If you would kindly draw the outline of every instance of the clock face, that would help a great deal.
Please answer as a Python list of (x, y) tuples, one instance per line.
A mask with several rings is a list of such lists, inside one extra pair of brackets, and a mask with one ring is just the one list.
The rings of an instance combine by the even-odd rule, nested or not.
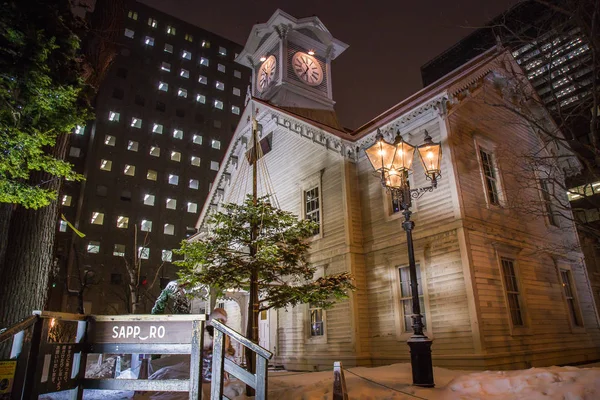
[(277, 64), (275, 55), (271, 55), (263, 62), (258, 71), (256, 81), (256, 86), (259, 92), (262, 92), (272, 83), (275, 78)]
[(311, 86), (316, 86), (322, 83), (323, 79), (323, 71), (320, 64), (314, 57), (302, 52), (298, 52), (293, 55), (292, 62), (294, 71), (298, 78), (303, 82)]

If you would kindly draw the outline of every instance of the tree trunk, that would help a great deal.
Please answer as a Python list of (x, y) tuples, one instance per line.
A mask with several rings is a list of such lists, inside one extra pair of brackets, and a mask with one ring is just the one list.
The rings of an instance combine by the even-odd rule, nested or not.
[(13, 210), (14, 206), (11, 204), (1, 203), (0, 206), (0, 278), (2, 275), (2, 273), (8, 240), (9, 230), (11, 217)]

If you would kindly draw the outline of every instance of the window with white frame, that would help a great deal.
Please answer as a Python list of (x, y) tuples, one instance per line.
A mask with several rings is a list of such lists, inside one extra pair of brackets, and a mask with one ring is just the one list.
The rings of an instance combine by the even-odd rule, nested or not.
[(214, 100), (214, 107), (218, 109), (222, 110), (224, 106), (223, 102), (219, 100)]
[(198, 205), (197, 203), (192, 202), (188, 202), (187, 205), (187, 212), (190, 213), (197, 213)]
[(151, 232), (152, 230), (152, 221), (148, 220), (142, 220), (140, 226), (140, 230), (144, 232)]
[(178, 185), (179, 176), (174, 174), (169, 174), (168, 177), (168, 183), (172, 185)]
[(126, 37), (130, 38), (134, 38), (135, 32), (133, 30), (129, 29), (126, 28), (124, 34)]
[(117, 222), (116, 224), (117, 228), (124, 229), (128, 228), (129, 218), (125, 216), (118, 216), (117, 218)]
[(143, 204), (146, 205), (150, 206), (154, 206), (155, 204), (155, 195), (149, 194), (144, 194)]
[(114, 122), (118, 122), (120, 119), (120, 113), (112, 111), (109, 111), (109, 118), (108, 116), (109, 121)]
[(234, 70), (234, 77), (237, 78), (241, 78), (241, 72), (237, 70)]
[(174, 129), (173, 132), (173, 138), (178, 139), (183, 139), (183, 131), (179, 129)]
[(235, 96), (240, 96), (241, 94), (241, 90), (238, 88), (234, 87), (232, 91)]
[(87, 251), (88, 253), (97, 254), (100, 252), (100, 246), (102, 244), (98, 241), (89, 241), (87, 247)]
[(125, 255), (126, 246), (122, 244), (114, 244), (113, 251), (113, 256), (119, 256), (124, 257)]
[(161, 259), (162, 261), (167, 262), (172, 262), (173, 251), (171, 250), (162, 250)]
[(111, 171), (112, 169), (112, 161), (110, 160), (102, 159), (100, 163), (100, 169), (104, 171)]
[(164, 48), (164, 52), (171, 53), (173, 53), (173, 46), (170, 44), (165, 44)]
[(219, 163), (220, 162), (215, 161), (211, 161), (210, 168), (210, 169), (214, 171), (218, 171), (220, 166)]
[(219, 49), (219, 55), (224, 56), (228, 55), (227, 54), (227, 49), (224, 47), (220, 46)]
[(138, 18), (138, 13), (134, 11), (130, 10), (128, 13), (128, 18), (135, 20), (139, 19)]
[(158, 86), (158, 90), (161, 91), (167, 92), (169, 87), (168, 83), (163, 82), (159, 82)]
[(213, 139), (211, 141), (211, 147), (215, 149), (220, 149), (221, 147), (221, 142), (219, 140)]
[(71, 146), (69, 152), (69, 156), (77, 158), (81, 156), (81, 150), (80, 148)]
[(196, 102), (203, 104), (207, 103), (206, 102), (206, 98), (205, 96), (201, 94), (197, 94), (196, 97)]
[(154, 38), (150, 36), (146, 36), (144, 40), (144, 44), (150, 46), (154, 46), (155, 42), (155, 40)]
[(160, 124), (154, 123), (153, 125), (152, 132), (155, 133), (162, 134), (163, 132), (163, 128), (164, 128), (162, 124)]
[(193, 42), (193, 36), (190, 34), (185, 34), (185, 37), (184, 37), (186, 41), (191, 42), (189, 43)]
[(215, 85), (216, 89), (220, 90), (224, 90), (225, 88), (225, 86), (223, 82), (217, 81), (216, 80)]
[(195, 166), (199, 166), (201, 165), (201, 161), (200, 157), (195, 156), (191, 156), (190, 163), (191, 161), (191, 165)]
[(571, 324), (576, 327), (583, 327), (583, 322), (581, 314), (581, 310), (577, 300), (575, 288), (573, 283), (572, 274), (570, 269), (562, 269), (561, 267), (560, 271), (561, 281), (563, 288), (564, 295), (566, 300)]
[(236, 115), (239, 115), (240, 113), (240, 108), (237, 106), (233, 105), (231, 108), (232, 113)]
[(187, 60), (191, 60), (191, 52), (190, 52), (186, 50), (182, 50), (181, 57), (183, 59)]
[(157, 179), (157, 171), (149, 169), (147, 172), (146, 180), (156, 181)]
[(190, 179), (189, 182), (189, 188), (192, 189), (196, 190), (199, 189), (199, 180), (195, 179)]
[(523, 327), (525, 324), (522, 297), (516, 271), (515, 260), (507, 257), (500, 257), (504, 288), (507, 301), (507, 307), (509, 311), (512, 326), (517, 327)]
[(225, 65), (218, 63), (217, 68), (219, 72), (224, 72), (222, 73), (226, 72), (226, 68)]
[(150, 252), (150, 248), (141, 246), (139, 247), (138, 248), (138, 255), (139, 259), (149, 259)]
[(200, 60), (200, 65), (209, 67), (209, 60), (207, 58), (203, 57), (201, 57)]
[(205, 84), (205, 86), (208, 82), (208, 80), (206, 76), (200, 75), (199, 76), (198, 82), (202, 84)]
[[(400, 287), (399, 294), (400, 308), (402, 315), (403, 322), (402, 323), (402, 332), (412, 332), (412, 320), (413, 310), (412, 291), (409, 266), (403, 266), (398, 268)], [(420, 265), (417, 263), (416, 268), (420, 310), (423, 317), (422, 321), (425, 330), (427, 327), (427, 322), (426, 314), (423, 291), (423, 285), (421, 275)]]
[(183, 69), (181, 69), (180, 72), (180, 77), (185, 78), (183, 79), (188, 79), (190, 75), (189, 70)]
[(176, 28), (169, 25), (168, 24), (166, 31), (167, 34), (171, 35), (175, 35), (176, 33)]
[(321, 337), (325, 335), (325, 323), (324, 312), (323, 308), (316, 306), (312, 304), (309, 304), (310, 328), (310, 337)]
[(192, 140), (194, 144), (202, 145), (202, 136), (200, 135), (194, 134), (193, 136), (193, 140)]
[(99, 225), (103, 225), (104, 219), (104, 213), (98, 212), (92, 212), (91, 218), (90, 219), (90, 223), (92, 224)]
[(188, 95), (187, 89), (181, 88), (179, 88), (178, 91), (178, 97), (188, 98), (187, 97), (187, 93)]
[(171, 151), (171, 155), (170, 157), (171, 161), (180, 162), (181, 160), (181, 153), (176, 151)]
[(313, 221), (319, 225), (315, 230), (314, 235), (320, 234), (320, 223), (321, 219), (320, 212), (320, 206), (319, 187), (317, 186), (304, 191), (304, 218)]
[(85, 126), (83, 126), (77, 125), (74, 130), (74, 134), (79, 135), (83, 135), (85, 130)]
[(166, 235), (174, 235), (175, 233), (175, 228), (174, 224), (172, 224), (166, 223), (165, 225), (164, 223), (164, 228), (163, 233)]
[(131, 176), (135, 176), (135, 166), (127, 164), (126, 164), (124, 168), (124, 175)]
[(157, 146), (151, 146), (149, 151), (149, 155), (151, 156), (158, 157), (160, 156), (160, 148)]
[(129, 140), (127, 149), (130, 151), (137, 152), (139, 148), (139, 144), (137, 141)]
[(166, 198), (165, 203), (166, 208), (169, 209), (176, 210), (177, 206), (177, 200), (172, 198)]
[(158, 23), (156, 19), (152, 18), (149, 18), (148, 21), (148, 25), (153, 28), (157, 28)]
[(142, 119), (134, 117), (133, 117), (131, 121), (131, 122), (130, 126), (134, 128), (138, 128), (138, 129), (142, 127)]
[(111, 135), (105, 135), (104, 144), (108, 146), (112, 146), (114, 147), (116, 143), (116, 137), (115, 137)]
[(554, 186), (553, 182), (548, 179), (539, 179), (542, 201), (545, 213), (548, 221), (550, 225), (558, 227), (559, 226), (559, 222), (555, 204), (554, 205), (553, 198), (555, 197)]
[(60, 220), (59, 223), (59, 232), (66, 232), (67, 230), (68, 225), (66, 221), (62, 220)]
[(500, 206), (499, 185), (496, 161), (495, 158), (494, 153), (480, 146), (478, 148), (480, 164), (483, 177), (485, 194), (488, 204), (493, 205)]

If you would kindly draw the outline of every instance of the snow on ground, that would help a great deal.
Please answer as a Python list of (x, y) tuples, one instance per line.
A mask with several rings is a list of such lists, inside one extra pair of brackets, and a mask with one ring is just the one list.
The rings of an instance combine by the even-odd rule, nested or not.
[[(345, 379), (350, 399), (371, 400), (398, 400), (403, 399), (452, 400), (456, 399), (471, 400), (504, 400), (508, 399), (547, 400), (593, 400), (600, 399), (600, 368), (555, 367), (541, 368), (532, 368), (527, 370), (474, 372), (434, 368), (436, 388), (420, 388), (411, 386), (411, 369), (409, 363), (372, 368), (358, 367), (345, 369)], [(328, 400), (332, 398), (333, 375), (331, 371), (317, 372), (283, 372), (269, 371), (269, 400)], [(186, 393), (156, 393), (148, 392), (134, 397), (132, 392), (121, 392), (89, 390), (85, 392), (84, 399), (93, 400), (118, 399), (151, 400), (172, 400), (187, 399)], [(189, 375), (187, 363), (178, 362), (158, 369), (151, 378), (160, 379), (186, 379)], [(230, 395), (243, 393), (242, 384), (234, 379), (227, 387)], [(61, 400), (67, 398), (63, 393), (43, 396), (47, 400)], [(243, 395), (231, 398), (239, 400), (247, 398)]]

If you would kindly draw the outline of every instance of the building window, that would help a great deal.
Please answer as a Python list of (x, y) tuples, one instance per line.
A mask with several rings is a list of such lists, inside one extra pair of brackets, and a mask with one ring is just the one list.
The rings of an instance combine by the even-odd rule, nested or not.
[(135, 166), (126, 164), (124, 168), (124, 174), (128, 176), (135, 176)]
[(152, 221), (148, 220), (142, 220), (141, 222), (140, 229), (141, 231), (146, 232), (151, 232), (152, 230)]
[(515, 269), (514, 260), (509, 258), (501, 257), (501, 265), (505, 291), (508, 303), (508, 307), (510, 314), (512, 325), (516, 327), (520, 327), (524, 326), (522, 301)]
[(201, 165), (201, 161), (200, 157), (192, 156), (191, 157), (191, 165), (195, 166), (199, 166)]
[(172, 151), (170, 157), (171, 161), (180, 162), (181, 160), (181, 153), (176, 151)]
[(164, 223), (164, 228), (163, 233), (166, 235), (174, 235), (175, 233), (175, 228), (173, 224), (170, 224), (166, 223), (165, 225)]
[(131, 201), (131, 191), (129, 190), (122, 190), (120, 198), (123, 201)]
[(157, 179), (157, 171), (153, 170), (148, 170), (147, 173), (147, 180), (156, 181)]
[(108, 192), (108, 190), (107, 186), (101, 185), (97, 185), (96, 190), (96, 192), (97, 196), (104, 197), (106, 197)]
[(203, 40), (201, 46), (204, 48), (210, 48), (211, 45), (209, 41), (205, 40)]
[(153, 125), (152, 132), (155, 133), (162, 134), (163, 132), (163, 125), (161, 124), (154, 123)]
[(557, 227), (559, 226), (558, 216), (552, 199), (555, 196), (553, 183), (546, 179), (539, 179), (540, 186), (542, 199), (545, 213), (550, 224)]
[(190, 213), (197, 213), (197, 209), (198, 207), (197, 203), (189, 202), (187, 204), (187, 212)]
[[(410, 270), (409, 266), (404, 266), (399, 268), (400, 291), (399, 290), (400, 298), (400, 308), (402, 313), (403, 319), (402, 332), (412, 332), (412, 318), (413, 313), (412, 306), (413, 305), (412, 298), (412, 293), (410, 275)], [(426, 316), (423, 293), (423, 286), (421, 276), (420, 266), (417, 264), (416, 266), (419, 301), (424, 328), (426, 329)]]
[(151, 250), (147, 247), (140, 247), (142, 246), (138, 247), (138, 257), (141, 259), (149, 259), (150, 251)]
[(62, 232), (66, 232), (67, 230), (67, 226), (68, 226), (66, 221), (62, 220), (60, 220), (59, 223), (59, 231)]
[(113, 136), (109, 135), (105, 135), (105, 137), (104, 144), (108, 146), (112, 146), (114, 147), (116, 143), (116, 138)]
[(153, 37), (147, 36), (146, 36), (144, 40), (144, 43), (149, 46), (154, 46), (155, 40)]
[(219, 162), (215, 161), (211, 161), (210, 168), (210, 169), (214, 171), (218, 171), (219, 169)]
[(108, 116), (109, 121), (116, 122), (118, 122), (120, 119), (120, 113), (115, 112), (111, 111), (109, 113), (109, 118)]
[(181, 118), (185, 117), (185, 110), (183, 109), (178, 108), (177, 110), (176, 108), (176, 116)]
[(123, 89), (119, 88), (114, 88), (112, 96), (113, 98), (121, 100), (124, 96), (124, 93)]
[(132, 151), (137, 152), (139, 147), (139, 143), (136, 141), (129, 140), (127, 149), (130, 151)]
[(190, 34), (185, 34), (185, 40), (189, 42), (193, 42), (193, 36)]
[(218, 71), (221, 72), (225, 73), (226, 72), (226, 68), (225, 65), (219, 63), (217, 66)]
[(196, 190), (199, 189), (199, 181), (196, 179), (190, 179), (189, 182), (189, 188), (192, 189)]
[(119, 256), (124, 257), (126, 248), (125, 245), (121, 244), (114, 244), (113, 253), (114, 256)]
[(181, 69), (180, 72), (180, 77), (185, 78), (183, 79), (188, 79), (190, 75), (189, 70), (183, 69)]
[(129, 218), (125, 216), (118, 216), (117, 219), (117, 228), (125, 229), (129, 227), (128, 226)]
[(163, 82), (159, 82), (158, 89), (160, 91), (168, 92), (168, 83)]
[(166, 110), (166, 104), (158, 101), (156, 103), (156, 110), (161, 112), (165, 112)]
[(137, 105), (141, 106), (145, 106), (145, 98), (138, 94), (136, 94), (134, 99), (134, 103)]
[(173, 132), (173, 138), (178, 139), (183, 139), (183, 131), (179, 129), (174, 129)]
[(134, 38), (135, 32), (133, 30), (129, 29), (126, 28), (124, 34), (126, 37), (130, 38)]
[(176, 210), (177, 202), (177, 200), (175, 199), (168, 198), (165, 200), (166, 208), (169, 209)]
[(213, 120), (213, 126), (216, 128), (221, 128), (222, 126), (222, 124), (220, 120), (214, 119)]
[(88, 253), (97, 254), (100, 252), (100, 242), (98, 241), (89, 241), (87, 247), (87, 251)]
[(68, 195), (63, 195), (61, 203), (62, 206), (67, 206), (65, 207), (71, 206), (72, 202), (72, 196)]
[(74, 157), (76, 158), (80, 157), (81, 153), (81, 149), (80, 148), (71, 146), (69, 151), (69, 155), (70, 157)]
[(200, 65), (209, 67), (209, 59), (205, 58), (206, 57), (201, 57), (200, 60)]
[(197, 94), (196, 98), (196, 102), (203, 104), (207, 103), (206, 102), (206, 98), (205, 96), (201, 94)]
[(112, 162), (113, 161), (109, 160), (102, 159), (100, 165), (100, 169), (104, 171), (111, 171), (112, 167)]
[(164, 52), (171, 53), (173, 53), (173, 46), (170, 44), (165, 44), (164, 48)]
[(168, 27), (167, 25), (166, 33), (170, 35), (175, 35), (176, 33), (176, 28), (169, 25)]
[(128, 74), (128, 70), (124, 68), (118, 68), (116, 73), (117, 77), (124, 79), (126, 79)]
[(234, 70), (234, 77), (237, 78), (241, 78), (241, 72), (237, 70)]
[(211, 147), (215, 149), (220, 149), (221, 147), (221, 142), (219, 140), (213, 139), (211, 141)]
[(157, 28), (158, 22), (157, 24), (157, 20), (153, 18), (149, 18), (148, 21), (148, 25), (153, 28)]
[(139, 19), (138, 18), (138, 13), (134, 11), (130, 10), (128, 13), (128, 18), (135, 20)]
[(583, 323), (579, 306), (575, 294), (575, 289), (573, 284), (571, 271), (567, 269), (561, 269), (560, 272), (563, 289), (569, 312), (571, 322), (573, 326), (579, 327), (583, 327)]
[(193, 143), (196, 144), (201, 145), (202, 143), (202, 136), (195, 134), (193, 136)]
[(150, 148), (149, 155), (156, 157), (159, 157), (160, 155), (160, 148), (157, 146), (151, 146)]
[(137, 118), (133, 117), (131, 121), (131, 125), (130, 126), (134, 128), (138, 128), (138, 129), (142, 127), (142, 119)]
[(143, 204), (146, 205), (150, 206), (154, 206), (155, 202), (155, 195), (147, 194), (145, 194), (144, 197)]
[(179, 179), (178, 175), (173, 174), (169, 174), (168, 179), (168, 183), (172, 185), (178, 185), (178, 181)]
[(199, 77), (198, 82), (202, 84), (205, 84), (205, 86), (208, 82), (207, 77), (202, 75), (199, 75)]
[(222, 110), (224, 106), (223, 102), (219, 100), (214, 100), (214, 107), (218, 109)]
[(99, 225), (103, 225), (104, 217), (104, 213), (97, 212), (93, 212), (91, 217), (90, 222), (92, 224)]
[(220, 82), (221, 81), (216, 81), (215, 83), (215, 87), (219, 90), (224, 90), (225, 88), (225, 87), (224, 83)]
[(219, 48), (219, 55), (224, 56), (228, 55), (227, 54), (227, 49), (221, 46)]
[(234, 86), (233, 90), (233, 94), (236, 96), (240, 96), (241, 94), (241, 90), (239, 88), (235, 88)]
[(173, 253), (171, 250), (162, 250), (161, 259), (162, 261), (167, 262), (171, 262)]
[(480, 147), (479, 148), (479, 152), (485, 187), (488, 204), (499, 206), (500, 202), (498, 190), (498, 183), (496, 166), (494, 157), (492, 153)]
[(74, 133), (77, 135), (82, 135), (84, 134), (85, 126), (83, 126), (77, 125), (75, 129), (74, 128)]
[(181, 57), (186, 60), (191, 60), (191, 54), (190, 52), (186, 50), (182, 50)]
[(239, 115), (240, 113), (240, 108), (237, 106), (232, 106), (231, 109), (233, 114)]
[[(320, 225), (320, 210), (319, 191), (319, 187), (314, 187), (314, 188), (304, 191), (304, 218), (315, 222)], [(315, 230), (314, 234), (316, 235), (320, 233), (320, 227), (318, 226)]]
[(309, 304), (310, 324), (310, 337), (320, 337), (324, 336), (325, 332), (325, 328), (324, 311), (323, 309), (312, 304)]
[(186, 89), (182, 88), (179, 88), (178, 91), (178, 97), (180, 97), (187, 98), (187, 94), (188, 94)]

